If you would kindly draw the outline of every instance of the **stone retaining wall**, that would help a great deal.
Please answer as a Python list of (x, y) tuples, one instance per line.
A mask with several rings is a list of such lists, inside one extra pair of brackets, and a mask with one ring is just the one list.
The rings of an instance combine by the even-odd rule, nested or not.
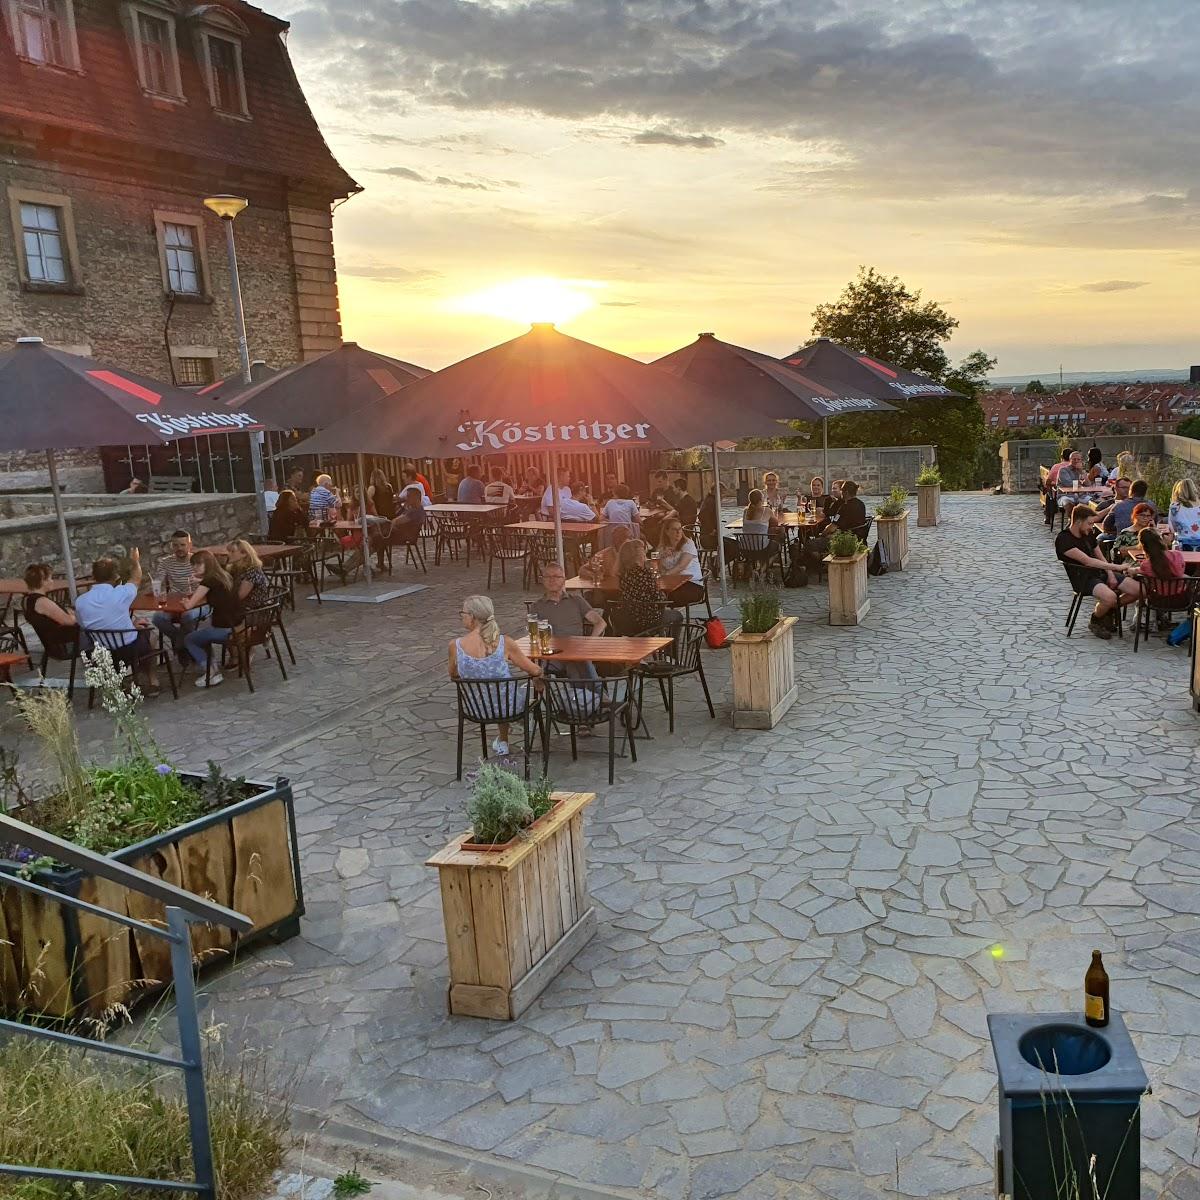
[[(166, 498), (146, 496), (64, 497), (67, 506), (87, 503), (66, 513), (76, 573), (87, 573), (94, 559), (107, 555), (121, 556), (138, 546), (145, 562), (152, 562), (165, 553), (171, 533), (178, 528), (190, 531), (197, 547), (222, 542), (256, 530), (255, 498), (249, 494), (195, 495)], [(50, 497), (21, 497), (19, 503), (44, 502), (44, 513), (0, 519), (0, 577), (19, 577), (30, 562), (45, 561), (53, 565), (57, 574), (64, 571), (58, 531)], [(4, 504), (16, 503), (11, 497)]]
[[(896, 483), (911, 489), (922, 465), (936, 463), (936, 451), (932, 445), (895, 447), (830, 447), (828, 451), (829, 479), (825, 480), (827, 490), (832, 479), (853, 479), (859, 484), (860, 492), (869, 495), (886, 494)], [(772, 470), (779, 475), (782, 488), (789, 494), (806, 489), (812, 478), (823, 474), (825, 451), (819, 447), (803, 450), (735, 451), (719, 455), (723, 495), (736, 493), (739, 483), (745, 482), (751, 487), (761, 487), (764, 473)]]

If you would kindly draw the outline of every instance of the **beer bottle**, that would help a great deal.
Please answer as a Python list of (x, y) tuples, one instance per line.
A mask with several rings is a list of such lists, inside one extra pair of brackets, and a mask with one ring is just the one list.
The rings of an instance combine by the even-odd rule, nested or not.
[(1086, 972), (1084, 984), (1085, 992), (1085, 1018), (1087, 1025), (1095, 1027), (1107, 1026), (1109, 1019), (1109, 978), (1102, 961), (1101, 951), (1093, 950), (1091, 963)]

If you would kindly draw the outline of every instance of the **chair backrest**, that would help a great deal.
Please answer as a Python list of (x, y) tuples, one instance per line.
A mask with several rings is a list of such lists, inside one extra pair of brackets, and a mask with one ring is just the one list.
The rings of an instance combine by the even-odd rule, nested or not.
[(523, 531), (508, 529), (502, 526), (491, 526), (486, 529), (488, 550), (489, 554), (494, 556), (517, 557), (522, 557), (527, 553), (528, 541)]
[(674, 636), (674, 644), (657, 651), (648, 661), (663, 661), (673, 663), (682, 671), (693, 671), (697, 669), (702, 646), (705, 644), (707, 632), (706, 622), (698, 619), (689, 619), (673, 627), (664, 625), (647, 636)]
[(46, 616), (32, 611), (27, 606), (25, 616), (48, 656), (57, 660), (73, 658), (79, 651), (81, 630), (79, 626), (64, 626)]
[(470, 720), (479, 723), (516, 720), (522, 718), (530, 703), (530, 681), (522, 679), (476, 680), (460, 680), (455, 681), (460, 712)]
[(609, 632), (614, 636), (632, 637), (638, 635), (641, 631), (640, 624), (633, 619), (628, 602), (617, 599), (606, 600), (604, 607)]
[(868, 537), (874, 522), (874, 516), (868, 516), (866, 520), (862, 525), (856, 527), (851, 531), (865, 543)]
[(1180, 610), (1192, 607), (1196, 602), (1197, 589), (1200, 585), (1200, 578), (1188, 577), (1164, 579), (1139, 573), (1136, 577), (1141, 585), (1145, 599), (1151, 607), (1175, 610)]
[(137, 653), (138, 643), (136, 635), (129, 641), (131, 630), (85, 629), (84, 634), (85, 645), (89, 650), (101, 645), (109, 650), (115, 661), (121, 658), (128, 659)]
[(437, 520), (439, 533), (441, 537), (455, 540), (464, 539), (468, 536), (468, 525), (466, 521), (453, 515), (438, 514)]
[(753, 554), (760, 554), (773, 549), (779, 549), (780, 543), (767, 534), (738, 532), (735, 537), (739, 550), (745, 552)]
[(556, 716), (570, 723), (589, 724), (596, 721), (606, 700), (610, 699), (610, 690), (613, 686), (614, 681), (599, 679), (566, 678), (546, 675), (545, 682), (547, 700)]
[(250, 647), (263, 644), (269, 639), (272, 627), (278, 622), (282, 600), (274, 600), (266, 604), (244, 611), (242, 621), (238, 628), (238, 633)]

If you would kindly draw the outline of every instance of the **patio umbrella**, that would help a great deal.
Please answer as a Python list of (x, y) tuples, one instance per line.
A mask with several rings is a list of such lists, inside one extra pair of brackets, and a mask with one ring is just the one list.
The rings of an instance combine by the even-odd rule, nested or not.
[[(893, 411), (893, 406), (853, 386), (830, 383), (796, 369), (769, 355), (719, 340), (710, 332), (699, 334), (696, 341), (657, 360), (653, 364), (766, 415), (779, 419), (821, 421), (824, 433), (824, 476), (828, 478), (828, 416), (854, 411)], [(723, 599), (726, 595), (723, 539), (718, 531), (718, 553)], [(714, 441), (710, 446), (719, 502), (718, 450)]]
[(558, 555), (563, 560), (555, 451), (614, 449), (675, 449), (710, 443), (717, 438), (778, 434), (777, 421), (664, 371), (559, 332), (550, 324), (535, 324), (527, 333), (450, 366), (405, 388), (402, 404), (375, 403), (360, 409), (300, 445), (298, 451), (359, 451), (365, 448), (384, 453), (440, 458), (467, 454), (492, 455), (534, 450), (548, 452)]
[(161, 384), (133, 373), (46, 347), (40, 337), (19, 338), (16, 347), (0, 355), (0, 451), (45, 451), (70, 594), (76, 595), (71, 549), (59, 491), (55, 450), (125, 444), (167, 444), (182, 437), (231, 432), (253, 432), (266, 427), (249, 411), (210, 411), (190, 392)]
[(960, 394), (932, 378), (849, 348), (822, 336), (783, 359), (785, 364), (818, 378), (835, 388), (845, 386), (883, 400), (936, 397), (964, 399)]

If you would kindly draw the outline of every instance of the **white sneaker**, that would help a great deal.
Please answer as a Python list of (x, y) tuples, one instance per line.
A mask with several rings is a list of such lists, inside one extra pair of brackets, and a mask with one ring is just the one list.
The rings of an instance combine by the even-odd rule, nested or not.
[(218, 672), (212, 674), (210, 678), (206, 679), (203, 675), (196, 680), (194, 686), (198, 688), (213, 687), (220, 685), (223, 681), (223, 675)]
[(491, 747), (494, 753), (501, 757), (508, 756), (509, 752), (509, 744), (497, 737), (493, 742)]

